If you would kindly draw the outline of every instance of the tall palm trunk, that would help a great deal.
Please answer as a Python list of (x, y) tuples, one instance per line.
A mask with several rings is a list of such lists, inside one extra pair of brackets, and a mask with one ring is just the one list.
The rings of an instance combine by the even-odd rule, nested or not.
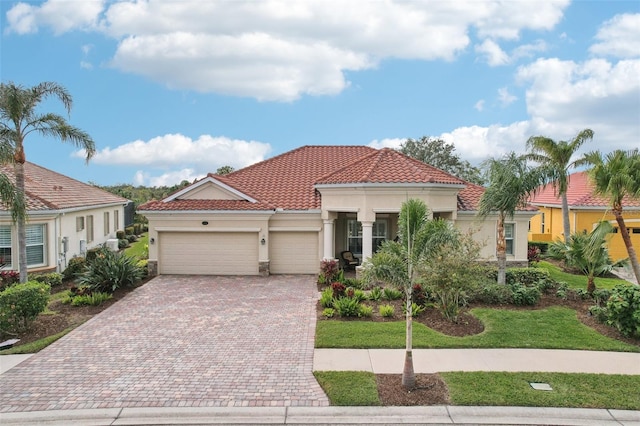
[(498, 271), (497, 284), (506, 284), (506, 244), (504, 226), (505, 219), (504, 214), (499, 214), (498, 219), (497, 228), (497, 232), (496, 255), (498, 267)]
[(588, 276), (587, 288), (587, 292), (592, 295), (596, 289), (595, 280), (593, 273), (590, 273)]
[[(19, 282), (23, 283), (27, 281), (27, 265), (26, 242), (26, 223), (24, 216), (18, 218), (16, 224), (17, 228), (18, 246), (18, 254), (19, 264), (18, 268), (19, 272)], [(17, 162), (14, 164), (14, 168), (16, 179), (16, 189), (20, 194), (25, 194), (24, 165), (24, 160), (21, 162)]]
[(402, 376), (402, 385), (406, 388), (411, 390), (415, 388), (416, 379), (414, 370), (412, 354), (412, 289), (410, 284), (406, 289), (405, 293), (406, 295), (406, 349), (404, 366)]
[(568, 201), (567, 197), (566, 192), (561, 194), (562, 211), (563, 225), (564, 239), (565, 243), (568, 243), (570, 235), (570, 227), (569, 212)]
[(634, 248), (631, 241), (629, 233), (622, 216), (622, 206), (614, 206), (612, 210), (619, 228), (620, 233), (625, 244), (629, 257), (632, 268), (636, 279), (636, 283), (640, 285), (640, 265)]

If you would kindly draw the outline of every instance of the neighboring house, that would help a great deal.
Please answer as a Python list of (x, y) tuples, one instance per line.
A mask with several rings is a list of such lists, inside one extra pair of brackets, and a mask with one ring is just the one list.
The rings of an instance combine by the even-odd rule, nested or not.
[[(610, 221), (616, 231), (609, 243), (609, 253), (613, 260), (628, 258), (628, 254), (621, 236), (617, 231), (618, 227), (609, 205), (608, 200), (594, 194), (593, 186), (590, 181), (586, 172), (577, 172), (569, 176), (567, 196), (569, 208), (570, 229), (572, 233), (585, 231), (590, 232), (600, 220)], [(563, 230), (561, 204), (561, 200), (551, 184), (543, 186), (530, 200), (530, 204), (539, 207), (539, 213), (531, 219), (529, 237), (529, 241), (552, 241), (563, 238)], [(623, 199), (623, 216), (629, 231), (633, 246), (638, 250), (640, 246), (640, 200)]]
[[(88, 184), (75, 180), (27, 161), (25, 165), (25, 187), (28, 218), (26, 227), (27, 263), (29, 272), (42, 271), (64, 270), (69, 259), (75, 256), (84, 254), (86, 250), (104, 243), (110, 238), (115, 238), (117, 230), (123, 229), (124, 207), (128, 200)], [(11, 213), (3, 204), (0, 208), (0, 257), (5, 265), (4, 269), (18, 269), (17, 230), (11, 219)], [(13, 165), (0, 166), (0, 172), (14, 181)]]
[[(149, 221), (149, 266), (151, 274), (220, 274), (224, 275), (257, 274), (317, 274), (322, 259), (340, 258), (340, 251), (349, 250), (362, 259), (368, 259), (383, 240), (396, 238), (398, 217), (402, 203), (411, 197), (424, 200), (434, 216), (452, 221), (463, 230), (478, 229), (474, 237), (484, 242), (483, 257), (495, 259), (496, 216), (491, 216), (481, 223), (476, 218), (476, 210), (484, 188), (459, 179), (447, 173), (390, 149), (379, 150), (364, 146), (305, 146), (223, 176), (211, 174), (162, 200), (148, 202), (138, 208), (138, 213), (146, 216)], [(507, 225), (509, 261), (527, 263), (527, 224), (535, 211), (517, 211), (514, 220)]]

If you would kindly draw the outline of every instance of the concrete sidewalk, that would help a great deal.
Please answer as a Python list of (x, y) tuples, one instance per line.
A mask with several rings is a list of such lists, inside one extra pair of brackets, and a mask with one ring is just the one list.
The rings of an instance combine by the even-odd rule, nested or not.
[[(494, 371), (517, 372), (556, 372), (640, 375), (640, 353), (568, 350), (520, 349), (414, 349), (413, 354), (414, 369), (416, 373), (430, 373), (454, 371)], [(405, 350), (400, 349), (315, 349), (313, 367), (315, 371), (366, 371), (378, 374), (400, 374), (404, 365)]]

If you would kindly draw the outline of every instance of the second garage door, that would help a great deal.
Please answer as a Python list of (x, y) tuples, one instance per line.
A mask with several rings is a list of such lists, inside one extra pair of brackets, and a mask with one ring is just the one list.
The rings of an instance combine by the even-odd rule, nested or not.
[(318, 232), (270, 232), (270, 273), (275, 274), (317, 274), (319, 270)]
[(212, 232), (206, 233), (184, 232), (161, 232), (159, 236), (160, 251), (159, 256), (159, 274), (236, 275), (258, 275), (258, 238), (257, 233), (220, 233)]

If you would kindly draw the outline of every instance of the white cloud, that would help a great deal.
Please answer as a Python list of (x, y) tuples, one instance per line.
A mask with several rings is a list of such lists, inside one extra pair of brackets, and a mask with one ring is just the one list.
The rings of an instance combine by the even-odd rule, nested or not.
[[(248, 141), (203, 135), (194, 140), (181, 134), (169, 134), (144, 141), (138, 140), (124, 144), (112, 149), (108, 147), (98, 151), (92, 159), (92, 163), (105, 165), (126, 166), (143, 166), (147, 169), (156, 169), (162, 171), (162, 175), (153, 177), (149, 174), (138, 173), (135, 178), (137, 181), (154, 182), (176, 179), (175, 183), (185, 179), (190, 180), (194, 178), (216, 170), (222, 166), (228, 165), (237, 169), (263, 160), (271, 149), (270, 144), (254, 141)], [(84, 158), (84, 150), (75, 151), (74, 156)]]
[[(110, 64), (120, 70), (144, 76), (172, 88), (250, 97), (271, 101), (292, 101), (304, 95), (334, 95), (350, 86), (344, 72), (375, 68), (382, 60), (391, 58), (419, 60), (453, 60), (470, 45), (470, 33), (494, 40), (516, 40), (522, 30), (544, 31), (554, 27), (561, 19), (569, 0), (504, 2), (500, 0), (440, 2), (370, 1), (354, 2), (335, 0), (296, 1), (290, 0), (183, 1), (125, 0), (116, 2), (47, 0), (38, 7), (19, 3), (7, 12), (8, 30), (22, 34), (36, 31), (44, 25), (57, 33), (81, 29), (99, 31), (115, 39), (118, 43)], [(480, 53), (487, 54), (486, 50), (493, 47), (492, 62), (506, 61), (495, 41), (480, 43)]]
[(529, 65), (518, 68), (517, 78), (520, 82), (529, 84), (526, 94), (527, 109), (533, 124), (538, 133), (557, 139), (570, 138), (584, 128), (591, 128), (595, 134), (594, 141), (608, 150), (617, 148), (626, 149), (637, 147), (640, 130), (640, 98), (638, 94), (640, 90), (640, 60), (625, 60), (614, 63), (601, 59), (594, 59), (579, 63), (554, 59), (540, 59)]
[(84, 69), (93, 69), (93, 64), (87, 61), (80, 61), (80, 67)]
[(79, 1), (57, 0), (48, 0), (40, 6), (31, 6), (24, 3), (19, 3), (7, 12), (7, 27), (6, 32), (14, 32), (20, 34), (32, 33), (37, 32), (39, 26), (49, 26), (56, 35), (73, 30), (95, 28), (98, 18), (104, 7), (104, 0), (87, 0)]
[(406, 138), (387, 138), (379, 140), (373, 140), (367, 145), (375, 149), (388, 148), (399, 149), (402, 143), (406, 142)]
[(150, 173), (142, 171), (137, 171), (134, 176), (133, 180), (133, 184), (137, 186), (157, 187), (162, 186), (171, 186), (180, 183), (185, 180), (192, 182), (197, 179), (203, 178), (207, 173), (195, 173), (194, 169), (187, 168), (186, 169), (178, 170), (161, 174), (157, 176), (152, 176)]
[(485, 102), (482, 98), (481, 100), (478, 100), (474, 105), (474, 109), (475, 109), (480, 112), (481, 112), (484, 110), (484, 106)]
[(590, 52), (597, 55), (617, 57), (618, 58), (636, 58), (640, 57), (640, 14), (621, 14), (614, 17), (602, 25), (595, 37), (599, 42), (590, 47)]
[(506, 52), (503, 51), (497, 43), (492, 40), (488, 39), (481, 44), (475, 47), (475, 51), (478, 53), (483, 54), (487, 62), (491, 66), (496, 66), (505, 65), (509, 63), (510, 59)]
[(504, 107), (509, 105), (518, 99), (517, 98), (517, 97), (509, 93), (508, 89), (505, 87), (498, 89), (498, 97), (500, 104)]

